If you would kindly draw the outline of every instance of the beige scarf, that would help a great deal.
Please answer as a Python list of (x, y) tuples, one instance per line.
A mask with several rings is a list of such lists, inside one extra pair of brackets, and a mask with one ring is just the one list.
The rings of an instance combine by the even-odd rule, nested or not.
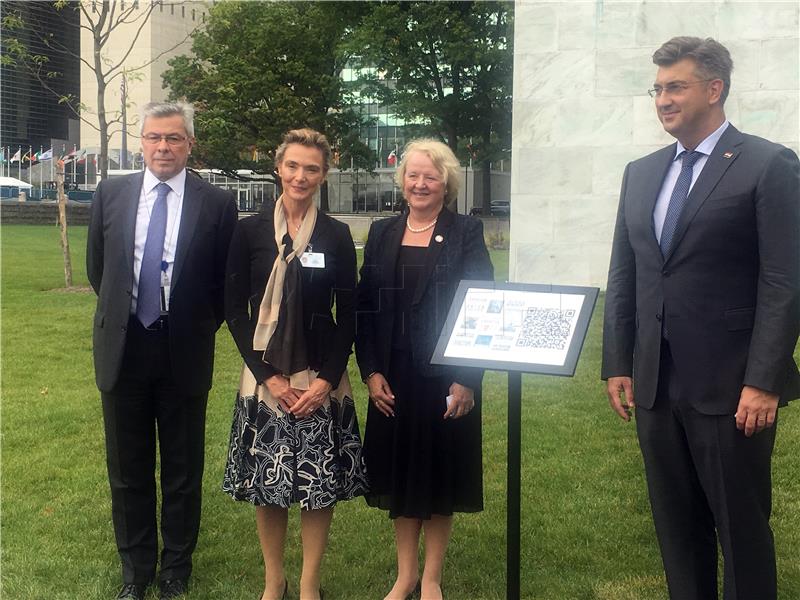
[[(280, 308), (283, 295), (285, 275), (290, 262), (297, 259), (306, 249), (313, 233), (317, 217), (317, 206), (311, 203), (293, 242), (291, 252), (284, 258), (286, 244), (282, 241), (289, 229), (284, 209), (284, 199), (282, 195), (276, 202), (274, 213), (274, 223), (275, 239), (278, 250), (259, 309), (258, 321), (255, 330), (253, 341), (253, 350), (265, 351), (277, 327)], [(239, 388), (240, 396), (256, 396), (280, 416), (284, 414), (279, 408), (279, 401), (271, 395), (267, 386), (257, 381), (247, 365), (243, 364)], [(316, 371), (306, 369), (289, 375), (290, 387), (306, 391), (317, 376)], [(339, 384), (333, 394), (335, 401), (346, 395), (352, 397), (348, 375), (346, 369)], [(329, 407), (329, 400), (324, 405)]]

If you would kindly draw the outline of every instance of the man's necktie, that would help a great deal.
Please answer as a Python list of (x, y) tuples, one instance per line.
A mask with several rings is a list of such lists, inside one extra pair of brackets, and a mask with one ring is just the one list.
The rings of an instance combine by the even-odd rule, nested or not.
[(681, 170), (672, 192), (666, 213), (662, 229), (660, 240), (660, 246), (663, 256), (667, 255), (674, 235), (679, 217), (684, 208), (690, 190), (693, 173), (693, 167), (695, 163), (703, 154), (696, 151), (689, 152), (683, 151), (680, 156), (682, 163)]
[(161, 278), (161, 265), (163, 256), (167, 217), (167, 195), (171, 189), (167, 184), (162, 182), (156, 186), (157, 196), (150, 218), (140, 272), (138, 285), (137, 306), (137, 318), (145, 327), (149, 327), (159, 318), (161, 310), (160, 296)]

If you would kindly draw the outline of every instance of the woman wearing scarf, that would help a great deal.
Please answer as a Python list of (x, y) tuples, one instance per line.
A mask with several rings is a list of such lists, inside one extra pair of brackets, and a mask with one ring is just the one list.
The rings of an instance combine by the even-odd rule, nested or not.
[[(284, 191), (273, 208), (239, 222), (232, 239), (228, 257), (225, 302), (226, 321), (244, 361), (236, 402), (223, 489), (236, 499), (256, 504), (256, 520), (265, 566), (265, 586), (261, 600), (284, 598), (288, 585), (283, 563), (289, 505), (300, 504), (303, 559), (299, 596), (304, 599), (320, 598), (320, 570), (335, 502), (364, 494), (366, 481), (357, 422), (346, 368), (354, 336), (354, 291), (356, 283), (356, 256), (349, 227), (317, 211), (313, 198), (330, 167), (331, 151), (325, 136), (310, 129), (289, 130), (276, 152), (275, 164)], [(334, 298), (336, 303), (336, 319), (331, 315)]]
[[(460, 165), (448, 146), (436, 140), (420, 139), (407, 144), (395, 177), (409, 208), (401, 215), (373, 223), (368, 236), (358, 290), (357, 360), (370, 394), (364, 449), (371, 484), (366, 503), (387, 511), (394, 524), (398, 566), (397, 579), (385, 599), (405, 599), (419, 583), (423, 600), (441, 599), (442, 568), (455, 512), (475, 512), (483, 509), (480, 396), (483, 370), (430, 365), (430, 359), (459, 282), (463, 279), (493, 280), (493, 269), (484, 240), (481, 220), (451, 212), (444, 204), (454, 204), (458, 194)], [(425, 562), (420, 579), (418, 561), (420, 536), (424, 533)]]

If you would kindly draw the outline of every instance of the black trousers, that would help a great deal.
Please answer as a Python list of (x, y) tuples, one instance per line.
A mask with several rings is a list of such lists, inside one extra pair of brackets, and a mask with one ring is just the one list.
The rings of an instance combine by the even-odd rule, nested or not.
[(163, 543), (159, 580), (189, 577), (192, 567), (191, 557), (198, 538), (201, 508), (201, 489), (204, 461), (204, 442), (207, 395), (186, 396), (171, 376), (168, 330), (146, 331), (134, 316), (129, 322), (125, 353), (118, 382), (110, 393), (101, 393), (105, 429), (107, 460), (112, 502), (112, 516), (118, 550), (121, 558), (123, 583), (146, 584), (155, 578), (158, 555), (156, 472), (156, 434), (160, 451), (161, 507), (161, 534)]
[(657, 398), (652, 410), (636, 408), (637, 431), (644, 461), (653, 517), (660, 547), (670, 595), (673, 600), (714, 600), (718, 599), (717, 578), (717, 542), (722, 549), (724, 560), (724, 600), (775, 600), (777, 595), (776, 570), (773, 536), (769, 523), (771, 508), (771, 461), (776, 425), (749, 438), (736, 429), (734, 415), (704, 415), (684, 401), (680, 382), (667, 343), (663, 342)]

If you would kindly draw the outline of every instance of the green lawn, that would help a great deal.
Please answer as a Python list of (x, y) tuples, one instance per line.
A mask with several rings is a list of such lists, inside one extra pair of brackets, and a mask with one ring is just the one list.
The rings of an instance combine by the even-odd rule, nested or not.
[[(58, 229), (44, 226), (2, 226), (2, 598), (7, 599), (113, 599), (121, 576), (113, 539), (104, 455), (101, 409), (91, 364), (91, 321), (95, 297), (89, 292), (64, 292)], [(617, 419), (607, 407), (599, 377), (600, 319), (594, 319), (575, 378), (524, 376), (523, 447), (522, 597), (529, 599), (646, 600), (666, 598), (634, 429)], [(263, 572), (251, 505), (234, 502), (220, 491), (233, 401), (240, 363), (230, 336), (223, 329), (218, 337), (215, 380), (208, 407), (206, 476), (202, 527), (192, 582), (192, 599), (253, 599), (261, 589)], [(488, 372), (484, 386), (485, 512), (457, 518), (445, 574), (444, 590), (450, 600), (495, 599), (505, 598), (506, 376)], [(359, 499), (338, 506), (323, 574), (326, 596), (332, 599), (380, 599), (393, 581), (393, 537), (389, 519)], [(774, 528), (778, 544), (780, 598), (800, 598), (800, 410), (783, 410), (774, 458)], [(287, 552), (291, 597), (296, 598), (300, 559), (297, 511), (293, 510)], [(77, 285), (86, 285), (83, 258), (86, 228), (77, 226), (70, 232)], [(351, 360), (351, 374), (363, 423), (366, 395)], [(499, 279), (506, 278), (508, 252), (492, 253)]]

